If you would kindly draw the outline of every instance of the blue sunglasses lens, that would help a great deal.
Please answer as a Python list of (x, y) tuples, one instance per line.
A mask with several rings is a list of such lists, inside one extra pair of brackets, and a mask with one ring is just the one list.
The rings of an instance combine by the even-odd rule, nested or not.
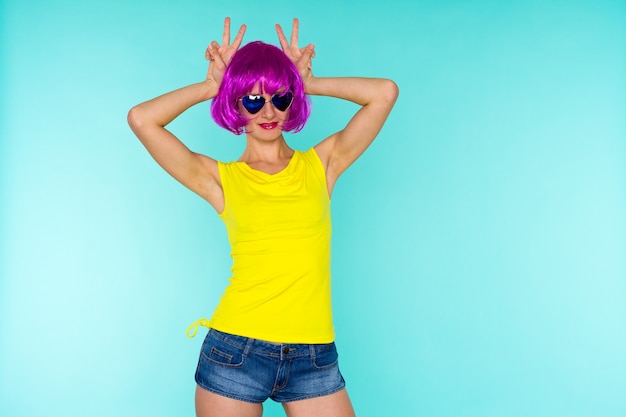
[(282, 94), (274, 94), (271, 99), (273, 104), (279, 111), (284, 111), (288, 109), (291, 104), (293, 99), (293, 94), (290, 92), (286, 92)]
[(265, 103), (265, 98), (261, 96), (247, 95), (248, 96), (243, 96), (241, 100), (244, 107), (249, 113), (254, 114), (258, 113), (263, 107)]
[[(241, 100), (244, 107), (249, 113), (254, 114), (258, 113), (262, 109), (266, 102), (265, 98), (259, 95), (249, 95), (241, 97)], [(291, 104), (293, 99), (293, 94), (290, 92), (286, 92), (281, 94), (278, 93), (273, 95), (271, 98), (272, 104), (280, 111), (284, 111), (288, 109)]]

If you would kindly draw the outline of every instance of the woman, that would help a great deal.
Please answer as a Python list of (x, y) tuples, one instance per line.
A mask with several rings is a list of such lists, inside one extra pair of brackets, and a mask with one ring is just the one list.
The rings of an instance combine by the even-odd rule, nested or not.
[[(314, 76), (310, 68), (315, 46), (298, 47), (298, 20), (294, 18), (291, 39), (287, 40), (281, 27), (275, 25), (282, 50), (260, 42), (253, 42), (239, 49), (246, 29), (243, 24), (231, 44), (230, 37), (230, 19), (226, 17), (221, 45), (214, 41), (207, 48), (206, 57), (210, 62), (206, 79), (135, 106), (127, 116), (131, 128), (157, 162), (176, 179), (210, 203), (225, 223), (233, 255), (233, 276), (210, 321), (202, 319), (195, 323), (211, 328), (202, 348), (196, 376), (196, 414), (202, 417), (250, 417), (262, 415), (262, 403), (268, 398), (281, 402), (289, 417), (321, 416), (328, 417), (355, 416), (337, 362), (330, 302), (330, 197), (337, 179), (368, 147), (381, 129), (397, 98), (398, 88), (391, 80), (358, 78), (323, 78)], [(246, 147), (238, 161), (226, 163), (192, 152), (164, 127), (191, 106), (212, 99), (212, 116), (219, 125), (237, 134), (245, 134)], [(307, 151), (297, 151), (287, 145), (282, 131), (301, 131), (309, 115), (310, 106), (305, 94), (335, 97), (356, 103), (361, 107), (343, 129), (329, 136)]]

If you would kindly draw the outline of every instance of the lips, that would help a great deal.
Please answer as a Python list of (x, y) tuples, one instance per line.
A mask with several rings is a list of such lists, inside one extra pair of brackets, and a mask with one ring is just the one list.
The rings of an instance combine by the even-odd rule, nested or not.
[(278, 126), (278, 122), (274, 122), (270, 123), (263, 123), (259, 124), (261, 128), (265, 129), (266, 130), (270, 130), (275, 128)]

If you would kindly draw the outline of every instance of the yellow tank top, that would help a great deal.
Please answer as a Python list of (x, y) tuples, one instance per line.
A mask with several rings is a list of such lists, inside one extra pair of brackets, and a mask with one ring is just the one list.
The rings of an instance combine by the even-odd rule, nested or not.
[(226, 226), (233, 262), (231, 280), (210, 321), (195, 322), (228, 333), (279, 343), (331, 343), (334, 339), (331, 305), (331, 271), (330, 266), (331, 234), (330, 202), (323, 165), (314, 149), (304, 152), (296, 151), (285, 169), (273, 175), (253, 169), (243, 162), (218, 163), (225, 200), (225, 209), (220, 215)]

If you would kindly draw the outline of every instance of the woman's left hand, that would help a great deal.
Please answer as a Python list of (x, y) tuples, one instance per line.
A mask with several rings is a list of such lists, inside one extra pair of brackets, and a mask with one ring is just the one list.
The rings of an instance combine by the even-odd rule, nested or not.
[(304, 82), (306, 88), (307, 83), (313, 78), (312, 69), (312, 59), (315, 55), (314, 45), (310, 44), (302, 48), (298, 48), (298, 36), (299, 22), (297, 18), (294, 17), (290, 42), (289, 43), (279, 23), (275, 25), (281, 47), (283, 51), (287, 56), (296, 66)]

